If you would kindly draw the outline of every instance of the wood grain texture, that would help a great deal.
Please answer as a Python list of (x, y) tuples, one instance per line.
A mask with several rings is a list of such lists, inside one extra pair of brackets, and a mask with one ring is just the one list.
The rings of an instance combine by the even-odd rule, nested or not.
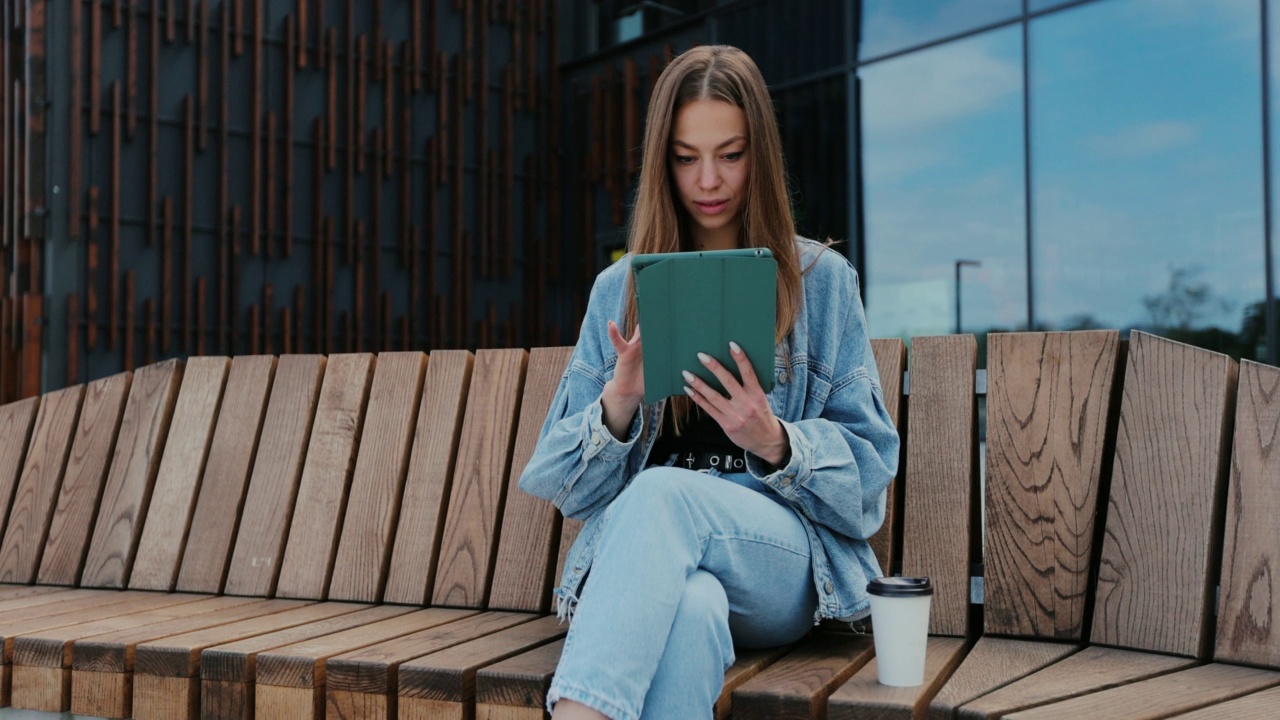
[(542, 720), (547, 715), (542, 708), (522, 708), (484, 704), (477, 704), (476, 709), (475, 720)]
[(564, 641), (560, 640), (517, 655), (479, 670), (476, 675), (476, 689), (477, 719), (486, 712), (480, 707), (484, 705), (536, 710), (540, 718), (546, 701), (546, 695), (554, 669), (563, 649)]
[(737, 688), (749, 681), (790, 651), (793, 646), (783, 646), (766, 649), (755, 649), (735, 648), (736, 660), (725, 673), (724, 681), (714, 709), (714, 715), (717, 720), (726, 720), (731, 717), (733, 694)]
[(204, 468), (221, 402), (230, 361), (224, 357), (190, 358), (187, 365), (160, 467), (130, 580), (130, 588), (166, 591), (172, 590), (175, 584), (196, 495)]
[(956, 708), (985, 694), (1043, 668), (1077, 651), (1079, 647), (1072, 644), (1030, 641), (989, 637), (981, 637), (959, 666), (931, 701), (928, 717), (932, 720), (953, 720)]
[(176, 359), (141, 368), (135, 372), (122, 419), (115, 450), (81, 578), (82, 586), (122, 588), (131, 568), (166, 440), (183, 373), (183, 363)]
[(71, 698), (70, 710), (77, 715), (90, 715), (96, 717), (127, 717), (131, 716), (132, 694), (132, 675), (123, 673), (99, 672), (78, 672), (62, 670), (62, 675), (68, 678), (74, 689)]
[(49, 712), (65, 712), (70, 710), (70, 672), (59, 668), (29, 667), (13, 667), (12, 671), (12, 693), (10, 697), (10, 705), (15, 708)]
[(291, 523), (278, 583), (277, 596), (323, 598), (328, 585), (345, 505), (352, 464), (363, 424), (364, 412), (374, 367), (374, 357), (369, 354), (330, 355), (323, 383), (294, 510), (294, 517), (307, 518), (307, 522)]
[(266, 596), (273, 594), (298, 492), (301, 475), (327, 361), (321, 355), (286, 355), (279, 358), (241, 518), (224, 590), (231, 594)]
[(253, 617), (230, 623), (209, 627), (138, 644), (135, 650), (134, 669), (137, 674), (171, 677), (194, 677), (200, 674), (202, 653), (205, 648), (227, 644), (299, 626), (319, 622), (358, 611), (367, 607), (359, 604), (325, 602), (290, 608), (269, 615)]
[(381, 642), (329, 658), (326, 669), (326, 691), (343, 691), (360, 695), (385, 695), (397, 693), (399, 664), (416, 657), (448, 648), (527, 622), (535, 617), (526, 613), (484, 612)]
[(193, 720), (199, 716), (199, 682), (191, 678), (167, 677), (134, 673), (131, 708), (133, 720)]
[(1280, 668), (1280, 616), (1276, 601), (1280, 596), (1280, 578), (1273, 567), (1273, 559), (1280, 555), (1280, 539), (1275, 531), (1275, 519), (1280, 513), (1280, 409), (1280, 369), (1245, 360), (1241, 365), (1227, 506), (1215, 659)]
[[(905, 430), (901, 424), (903, 404), (903, 377), (906, 366), (906, 347), (904, 341), (896, 339), (872, 339), (871, 344), (884, 400), (891, 420), (901, 430)], [(881, 528), (868, 540), (884, 573), (890, 573), (895, 559), (892, 555), (894, 543), (893, 536), (897, 529), (894, 525), (896, 500), (895, 493), (898, 482), (896, 478), (887, 488), (885, 517)]]
[(322, 687), (296, 688), (258, 684), (254, 690), (255, 716), (259, 718), (271, 718), (275, 720), (317, 720), (323, 716), (324, 709)]
[(409, 467), (404, 487), (400, 515), (384, 597), (385, 602), (423, 604), (433, 583), (464, 412), (464, 401), (469, 391), (474, 356), (468, 351), (434, 351), (430, 355)]
[(0, 517), (7, 518), (12, 499), (27, 452), (32, 430), (40, 402), (40, 395), (0, 406), (0, 436), (6, 440), (0, 445)]
[(802, 642), (797, 648), (736, 690), (732, 697), (734, 720), (787, 720), (818, 717), (827, 704), (828, 696), (872, 658), (874, 650), (871, 636), (842, 633), (817, 632)]
[(464, 421), (432, 599), (435, 605), (478, 607), (486, 604), (495, 558), (498, 521), (502, 513), (518, 404), (522, 389), (527, 353), (519, 349), (478, 351)]
[(254, 716), (254, 685), (241, 682), (202, 680), (200, 690), (200, 717), (204, 720), (252, 720)]
[(1225, 717), (1234, 720), (1273, 720), (1280, 705), (1280, 687), (1254, 693), (1232, 700), (1175, 716), (1179, 720), (1220, 720)]
[(1133, 683), (1057, 703), (1007, 715), (1008, 720), (1041, 720), (1094, 717), (1122, 717), (1128, 720), (1144, 720), (1167, 717), (1244, 695), (1280, 684), (1280, 673), (1236, 666), (1210, 664)]
[(832, 720), (845, 720), (864, 717), (868, 720), (909, 720), (925, 715), (930, 700), (964, 657), (966, 642), (958, 638), (935, 637), (928, 640), (923, 684), (915, 687), (892, 687), (879, 684), (878, 666), (874, 658), (830, 695), (826, 716)]
[(931, 577), (935, 590), (930, 613), (930, 634), (965, 635), (968, 629), (970, 543), (974, 526), (971, 510), (976, 490), (976, 406), (975, 395), (976, 343), (972, 335), (915, 338), (912, 342), (910, 404), (906, 458), (902, 569), (903, 575)]
[(42, 584), (73, 585), (77, 583), (88, 548), (87, 543), (100, 498), (121, 422), (122, 412), (132, 378), (131, 373), (122, 373), (88, 384), (78, 426), (45, 543), (37, 581)]
[(329, 599), (369, 602), (381, 601), (391, 556), (391, 540), (397, 524), (411, 441), (414, 436), (424, 375), (428, 365), (427, 355), (420, 352), (383, 352), (379, 356), (370, 392), (364, 430), (349, 494), (348, 505), (329, 592)]
[(968, 719), (998, 717), (1010, 712), (1099, 691), (1189, 667), (1194, 663), (1184, 658), (1094, 646), (1082, 650), (960, 707), (957, 716)]
[(187, 592), (217, 593), (222, 591), (251, 468), (255, 459), (268, 396), (276, 369), (276, 358), (269, 356), (240, 356), (232, 361), (222, 405), (195, 503), (177, 582), (177, 590)]
[(471, 703), (475, 696), (476, 673), (479, 669), (561, 638), (566, 634), (568, 627), (553, 616), (546, 616), (439, 651), (405, 661), (399, 667), (398, 693), (402, 707), (409, 698), (438, 701), (448, 703)]
[(37, 414), (29, 449), (17, 487), (0, 549), (0, 582), (29, 583), (35, 580), (63, 475), (85, 394), (85, 385), (75, 386), (46, 394)]
[(275, 648), (258, 654), (256, 682), (260, 688), (264, 685), (298, 688), (322, 688), (326, 680), (326, 665), (329, 658), (395, 638), (457, 621), (477, 614), (473, 610), (429, 608), (392, 617), (347, 630)]
[(572, 347), (535, 349), (531, 351), (523, 396), (520, 406), (520, 418), (507, 485), (507, 500), (503, 515), (492, 589), (488, 603), (489, 608), (539, 612), (547, 612), (550, 604), (555, 558), (555, 543), (560, 531), (560, 514), (550, 502), (517, 490), (519, 478), (533, 453), (555, 392), (567, 368)]
[(1119, 351), (1119, 333), (1112, 331), (1060, 333), (997, 333), (988, 337), (987, 453), (984, 629), (991, 634), (1082, 640), (1098, 499)]
[[(415, 608), (389, 605), (367, 606), (355, 605), (360, 609), (330, 618), (206, 648), (201, 654), (200, 674), (203, 679), (208, 680), (252, 685), (256, 678), (257, 655), (262, 652), (368, 625), (410, 613)], [(317, 605), (351, 606), (345, 603), (324, 603)]]
[[(72, 669), (101, 672), (132, 672), (136, 655), (136, 645), (172, 635), (182, 634), (302, 607), (306, 601), (274, 599), (268, 600), (258, 599), (230, 607), (206, 612), (193, 611), (189, 614), (182, 614), (183, 605), (175, 609), (175, 617), (143, 626), (129, 628), (77, 639), (72, 648)], [(186, 607), (195, 607), (189, 603)]]
[(1130, 341), (1103, 547), (1095, 594), (1092, 641), (1109, 645), (1200, 657), (1207, 655), (1211, 640), (1209, 615), (1214, 588), (1210, 580), (1210, 565), (1216, 562), (1226, 476), (1228, 410), (1236, 385), (1236, 363), (1226, 356), (1134, 331)]

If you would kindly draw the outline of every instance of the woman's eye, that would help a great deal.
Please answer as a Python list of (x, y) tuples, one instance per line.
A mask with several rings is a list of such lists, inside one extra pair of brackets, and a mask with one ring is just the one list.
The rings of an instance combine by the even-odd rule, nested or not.
[(724, 159), (728, 161), (736, 161), (740, 159), (743, 155), (742, 151), (725, 154)]
[(693, 163), (696, 159), (692, 156), (688, 156), (676, 155), (676, 162), (678, 163), (687, 165)]

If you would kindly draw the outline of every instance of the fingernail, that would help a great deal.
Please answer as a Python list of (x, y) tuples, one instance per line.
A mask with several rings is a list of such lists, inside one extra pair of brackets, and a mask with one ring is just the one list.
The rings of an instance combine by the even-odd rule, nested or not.
[(689, 387), (687, 386), (683, 388), (685, 393), (690, 397), (694, 397), (694, 391)]
[(697, 354), (698, 359), (704, 364), (709, 364), (712, 358), (708, 355), (701, 352)]
[(692, 385), (696, 379), (695, 375), (688, 371), (682, 371), (682, 374), (686, 382)]
[(730, 341), (729, 344), (731, 351), (735, 354), (741, 354), (742, 351), (740, 347), (736, 342)]

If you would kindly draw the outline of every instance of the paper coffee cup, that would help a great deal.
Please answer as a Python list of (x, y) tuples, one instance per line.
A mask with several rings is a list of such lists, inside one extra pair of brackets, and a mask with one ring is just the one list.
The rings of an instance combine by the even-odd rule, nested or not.
[(879, 681), (883, 685), (903, 687), (917, 686), (923, 683), (930, 606), (933, 589), (928, 577), (881, 577), (868, 582), (867, 590), (870, 595), (873, 633)]

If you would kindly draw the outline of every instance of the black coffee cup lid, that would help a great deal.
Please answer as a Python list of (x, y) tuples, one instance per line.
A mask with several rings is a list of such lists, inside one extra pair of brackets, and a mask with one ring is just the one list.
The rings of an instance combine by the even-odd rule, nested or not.
[(928, 577), (882, 577), (871, 580), (868, 584), (867, 592), (873, 595), (884, 597), (928, 596), (933, 594), (933, 587)]

